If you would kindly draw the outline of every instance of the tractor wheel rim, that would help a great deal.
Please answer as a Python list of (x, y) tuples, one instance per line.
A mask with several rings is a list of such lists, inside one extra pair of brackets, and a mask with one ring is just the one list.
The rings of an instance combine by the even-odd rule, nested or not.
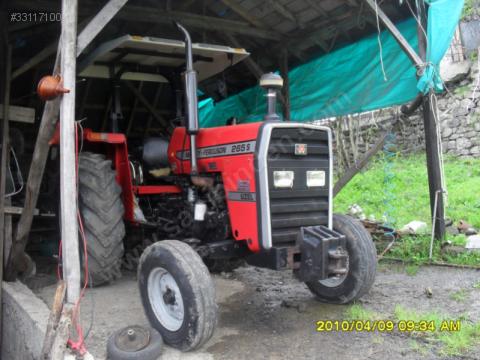
[(184, 305), (182, 295), (177, 283), (172, 275), (164, 268), (158, 267), (151, 271), (148, 278), (148, 297), (153, 310), (158, 320), (164, 328), (170, 331), (177, 331), (182, 326), (184, 318)]

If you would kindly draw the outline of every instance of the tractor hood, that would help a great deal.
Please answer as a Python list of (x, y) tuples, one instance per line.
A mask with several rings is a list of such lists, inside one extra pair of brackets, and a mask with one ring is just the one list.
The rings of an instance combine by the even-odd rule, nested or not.
[[(97, 78), (111, 78), (112, 74), (122, 71), (120, 78), (124, 80), (130, 80), (160, 82), (168, 82), (164, 75), (173, 69), (182, 67), (185, 63), (185, 45), (183, 41), (151, 37), (126, 35), (102, 44), (85, 56), (79, 63), (79, 76)], [(249, 53), (244, 49), (225, 46), (197, 43), (192, 43), (193, 65), (198, 74), (198, 82), (220, 73), (226, 68), (237, 63), (247, 57)]]

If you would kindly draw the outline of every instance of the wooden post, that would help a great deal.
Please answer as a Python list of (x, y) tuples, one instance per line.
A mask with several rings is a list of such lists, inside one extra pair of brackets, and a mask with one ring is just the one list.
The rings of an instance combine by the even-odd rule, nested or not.
[(3, 310), (2, 303), (2, 296), (3, 296), (1, 283), (3, 280), (3, 251), (6, 234), (5, 223), (5, 196), (7, 160), (7, 156), (9, 149), (9, 110), (10, 90), (11, 68), (11, 53), (12, 49), (10, 43), (9, 45), (5, 37), (5, 42), (6, 50), (5, 54), (4, 83), (3, 116), (2, 139), (2, 143), (0, 177), (0, 349), (3, 330), (2, 322), (3, 320), (2, 314)]
[(334, 198), (350, 180), (367, 165), (369, 161), (383, 146), (387, 133), (382, 133), (378, 141), (366, 152), (361, 160), (354, 163), (353, 166), (346, 170), (342, 175), (337, 181), (334, 186), (333, 191)]
[(284, 117), (284, 121), (291, 121), (290, 106), (290, 99), (289, 78), (288, 73), (289, 69), (288, 64), (288, 50), (284, 48), (280, 61), (280, 73), (284, 81), (284, 85), (282, 89), (282, 93), (284, 100), (282, 103)]
[(65, 295), (66, 290), (64, 281), (59, 281), (54, 297), (54, 299), (48, 321), (42, 348), (41, 359), (48, 359), (48, 357), (51, 352), (53, 344), (55, 339), (56, 331), (62, 312)]
[(125, 4), (128, 0), (109, 0), (105, 5), (95, 16), (87, 25), (82, 31), (78, 37), (77, 46), (77, 56), (82, 53), (85, 48), (87, 47), (96, 36), (104, 27), (118, 12)]
[[(51, 101), (47, 101), (42, 116), (28, 175), (28, 179), (25, 188), (25, 204), (20, 219), (16, 228), (15, 238), (12, 244), (12, 248), (10, 252), (5, 275), (7, 281), (15, 281), (19, 264), (25, 261), (24, 251), (28, 241), (28, 237), (32, 222), (33, 216), (39, 193), (49, 149), (49, 141), (53, 136), (59, 112), (60, 104), (60, 99), (57, 98)], [(113, 16), (107, 16), (95, 17), (93, 21), (103, 24), (103, 26), (88, 26), (88, 35), (84, 36), (84, 46), (88, 45), (87, 39), (92, 40), (108, 22)], [(60, 71), (60, 55), (62, 47), (62, 41), (60, 39), (54, 67), (53, 74), (58, 74)], [(108, 7), (109, 11), (115, 13), (119, 11), (119, 6), (112, 6), (107, 3), (104, 7)], [(17, 70), (14, 74), (20, 75)], [(22, 67), (22, 72), (27, 70)], [(35, 66), (36, 62), (30, 65)]]
[(77, 217), (77, 196), (75, 138), (75, 108), (76, 66), (77, 0), (62, 0), (61, 63), (63, 86), (71, 91), (62, 96), (60, 104), (60, 188), (61, 207), (60, 214), (62, 248), (63, 272), (67, 287), (67, 303), (74, 304), (80, 296), (80, 266)]
[[(427, 95), (423, 97), (423, 119), (425, 136), (427, 168), (429, 186), (430, 204), (432, 218), (434, 222), (434, 235), (437, 240), (443, 240), (446, 233), (444, 207), (444, 190), (442, 186), (442, 175), (438, 142), (439, 141), (437, 129), (438, 126), (437, 121), (439, 120), (437, 110), (437, 106), (434, 95), (434, 91), (432, 88)], [(426, 62), (427, 44), (427, 40), (423, 29), (427, 30), (427, 10), (423, 2), (420, 2), (419, 10), (422, 27), (418, 26), (417, 30), (419, 45), (419, 54), (423, 62)]]

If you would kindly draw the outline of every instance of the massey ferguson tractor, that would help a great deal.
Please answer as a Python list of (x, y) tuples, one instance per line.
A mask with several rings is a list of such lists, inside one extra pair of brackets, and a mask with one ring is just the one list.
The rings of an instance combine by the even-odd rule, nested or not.
[[(373, 284), (376, 270), (376, 251), (370, 236), (361, 223), (347, 216), (332, 214), (332, 133), (327, 127), (281, 120), (275, 112), (276, 94), (284, 82), (277, 74), (266, 74), (260, 80), (260, 86), (266, 90), (268, 111), (264, 118), (255, 123), (239, 124), (231, 120), (224, 126), (199, 129), (197, 103), (197, 77), (205, 77), (212, 68), (207, 51), (222, 53), (233, 63), (233, 59), (244, 50), (201, 44), (192, 44), (189, 33), (181, 25), (177, 25), (186, 41), (150, 39), (163, 44), (163, 51), (171, 54), (165, 58), (178, 60), (180, 53), (183, 63), (176, 82), (182, 84), (176, 98), (181, 121), (174, 124), (168, 136), (146, 138), (141, 147), (129, 150), (125, 134), (118, 132), (98, 133), (87, 129), (83, 131), (83, 149), (79, 161), (79, 202), (88, 246), (90, 279), (94, 286), (116, 278), (122, 261), (126, 228), (143, 228), (157, 241), (144, 249), (138, 264), (138, 285), (145, 312), (152, 326), (160, 333), (167, 344), (184, 351), (195, 349), (205, 343), (213, 334), (217, 319), (214, 284), (208, 268), (232, 265), (242, 259), (253, 265), (278, 270), (292, 269), (299, 281), (304, 283), (321, 302), (343, 304), (356, 300), (366, 293)], [(133, 55), (142, 57), (154, 55), (143, 42), (143, 50)], [(131, 42), (143, 40), (131, 37)]]

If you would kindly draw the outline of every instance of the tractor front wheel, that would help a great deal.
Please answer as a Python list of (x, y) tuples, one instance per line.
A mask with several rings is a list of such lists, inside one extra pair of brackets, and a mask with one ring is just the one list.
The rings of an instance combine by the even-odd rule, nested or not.
[(112, 166), (111, 161), (106, 159), (104, 155), (87, 152), (83, 152), (79, 157), (79, 207), (82, 218), (88, 257), (88, 269), (89, 285), (96, 286), (110, 282), (121, 276), (121, 262), (124, 252), (123, 239), (125, 235), (125, 226), (123, 220), (124, 208), (121, 196), (121, 189), (115, 179), (116, 173)]
[(175, 240), (163, 240), (147, 247), (140, 258), (138, 270), (138, 279), (141, 298), (146, 315), (150, 323), (161, 335), (166, 344), (183, 351), (189, 351), (200, 347), (212, 336), (217, 320), (217, 306), (215, 300), (215, 287), (208, 270), (201, 258), (188, 244)]
[(358, 299), (362, 296), (367, 293), (373, 284), (376, 272), (377, 259), (375, 246), (370, 235), (363, 225), (357, 220), (349, 216), (343, 215), (333, 214), (333, 229), (338, 232), (346, 236), (347, 241), (348, 263), (348, 270), (347, 274), (340, 276), (336, 276), (323, 280), (307, 282), (305, 283), (310, 290), (320, 301), (329, 303), (342, 304), (348, 303)]

